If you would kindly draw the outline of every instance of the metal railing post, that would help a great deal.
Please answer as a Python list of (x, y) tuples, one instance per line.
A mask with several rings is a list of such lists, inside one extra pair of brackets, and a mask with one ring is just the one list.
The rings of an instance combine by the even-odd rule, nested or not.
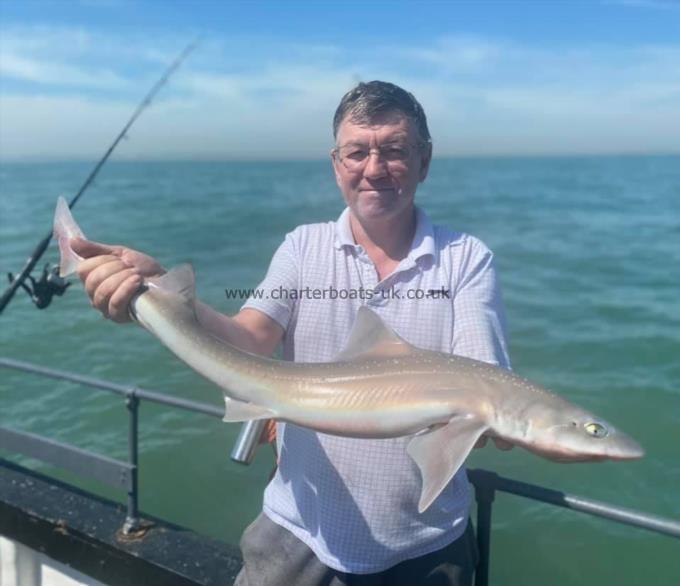
[(475, 496), (477, 504), (477, 540), (479, 555), (479, 562), (476, 569), (475, 576), (475, 586), (487, 586), (489, 581), (490, 551), (492, 507), (495, 497), (495, 480), (496, 474), (485, 471), (477, 470), (475, 473)]
[(128, 411), (129, 418), (128, 441), (128, 459), (129, 463), (132, 467), (130, 488), (127, 494), (127, 514), (125, 522), (122, 529), (122, 534), (127, 535), (139, 529), (140, 525), (138, 501), (138, 411), (140, 399), (137, 395), (137, 389), (133, 387), (129, 391), (126, 397), (126, 407)]

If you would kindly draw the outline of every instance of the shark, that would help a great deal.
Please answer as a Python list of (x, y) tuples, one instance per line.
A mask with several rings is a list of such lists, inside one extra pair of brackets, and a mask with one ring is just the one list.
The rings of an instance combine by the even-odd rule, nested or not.
[[(360, 307), (344, 350), (330, 363), (305, 363), (278, 360), (244, 351), (206, 331), (197, 317), (194, 271), (187, 263), (146, 281), (131, 302), (129, 311), (134, 320), (162, 343), (183, 362), (221, 389), (225, 404), (224, 422), (239, 422), (269, 418), (296, 424), (324, 433), (357, 438), (388, 438), (410, 436), (406, 449), (421, 473), (422, 485), (418, 508), (423, 513), (448, 484), (483, 435), (501, 438), (545, 458), (562, 462), (639, 459), (645, 453), (637, 442), (605, 420), (509, 370), (466, 357), (421, 349), (413, 346), (384, 324), (378, 315), (366, 307)], [(75, 272), (81, 259), (70, 247), (71, 238), (84, 236), (63, 197), (58, 199), (53, 229), (61, 252), (60, 274), (64, 277)]]

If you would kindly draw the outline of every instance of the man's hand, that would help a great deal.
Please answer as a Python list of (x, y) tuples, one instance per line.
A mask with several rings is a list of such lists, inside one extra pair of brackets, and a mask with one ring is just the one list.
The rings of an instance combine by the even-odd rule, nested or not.
[[(514, 445), (507, 441), (496, 437), (492, 437), (493, 441), (497, 448), (503, 451), (507, 451), (513, 449)], [(476, 443), (474, 447), (476, 449), (485, 447), (489, 439), (487, 435), (482, 435)]]
[(80, 238), (71, 239), (72, 250), (85, 259), (78, 265), (78, 273), (93, 306), (106, 317), (121, 324), (130, 321), (128, 309), (130, 302), (145, 278), (162, 275), (165, 271), (159, 263), (151, 257), (140, 252), (120, 246), (105, 245)]
[(266, 422), (259, 439), (259, 444), (269, 443), (274, 444), (276, 443), (276, 421), (272, 419), (268, 419)]

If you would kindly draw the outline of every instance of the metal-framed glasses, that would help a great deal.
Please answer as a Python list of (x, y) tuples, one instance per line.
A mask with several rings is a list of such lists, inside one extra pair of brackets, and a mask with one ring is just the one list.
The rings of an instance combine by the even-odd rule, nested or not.
[(371, 148), (367, 145), (358, 143), (351, 143), (336, 147), (333, 152), (340, 162), (350, 171), (361, 171), (366, 165), (372, 152), (376, 153), (382, 161), (391, 167), (405, 166), (410, 159), (411, 155), (427, 143), (423, 142), (415, 143), (392, 142), (380, 145), (375, 148)]

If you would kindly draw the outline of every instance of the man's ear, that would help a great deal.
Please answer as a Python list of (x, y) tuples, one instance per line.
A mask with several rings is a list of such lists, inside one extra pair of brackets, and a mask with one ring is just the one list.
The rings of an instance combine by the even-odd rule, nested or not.
[(428, 173), (432, 157), (432, 143), (427, 141), (421, 150), (420, 156), (421, 168), (420, 166), (419, 182), (423, 182), (426, 178)]

